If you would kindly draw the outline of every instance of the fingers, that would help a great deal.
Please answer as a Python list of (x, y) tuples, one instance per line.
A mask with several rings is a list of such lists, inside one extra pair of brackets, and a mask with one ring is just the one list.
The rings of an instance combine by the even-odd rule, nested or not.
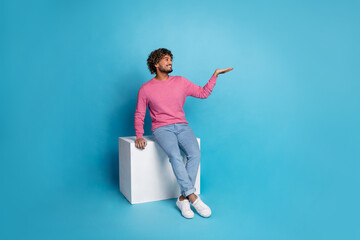
[(233, 70), (233, 67), (229, 67), (231, 68), (221, 69), (219, 69), (218, 74), (222, 74), (230, 71)]
[(142, 141), (137, 141), (135, 142), (135, 146), (140, 149), (145, 149), (145, 148), (147, 145), (147, 141), (145, 140), (140, 140)]
[(232, 67), (225, 69), (225, 72), (231, 71), (233, 68), (234, 67)]

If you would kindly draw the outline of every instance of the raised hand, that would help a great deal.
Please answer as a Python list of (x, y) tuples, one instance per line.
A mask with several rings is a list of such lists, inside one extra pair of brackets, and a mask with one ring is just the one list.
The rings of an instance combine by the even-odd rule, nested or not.
[(233, 70), (233, 67), (229, 67), (231, 68), (221, 69), (216, 69), (215, 73), (212, 75), (215, 75), (217, 78), (218, 74), (222, 74), (230, 71)]

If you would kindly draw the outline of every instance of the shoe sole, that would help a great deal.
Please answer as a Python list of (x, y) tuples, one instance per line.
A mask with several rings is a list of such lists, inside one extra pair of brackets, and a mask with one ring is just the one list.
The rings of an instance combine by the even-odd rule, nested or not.
[(202, 217), (207, 218), (211, 216), (211, 212), (209, 215), (201, 215), (199, 212), (198, 214)]

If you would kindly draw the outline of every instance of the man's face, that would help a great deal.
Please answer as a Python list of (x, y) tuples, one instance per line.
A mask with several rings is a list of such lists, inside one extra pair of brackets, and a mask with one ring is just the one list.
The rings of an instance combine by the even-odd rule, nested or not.
[(166, 73), (170, 73), (174, 70), (172, 68), (172, 64), (171, 57), (169, 55), (165, 55), (159, 62), (159, 63), (154, 66), (161, 72)]

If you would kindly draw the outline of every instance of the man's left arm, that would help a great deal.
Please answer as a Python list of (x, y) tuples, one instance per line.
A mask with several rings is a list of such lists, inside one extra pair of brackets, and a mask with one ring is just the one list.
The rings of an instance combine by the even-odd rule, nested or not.
[(184, 78), (185, 82), (186, 96), (190, 96), (203, 99), (207, 98), (211, 93), (216, 83), (216, 82), (218, 75), (232, 70), (234, 68), (229, 68), (225, 69), (217, 69), (211, 77), (205, 86), (203, 87), (197, 85), (188, 80), (189, 79)]

